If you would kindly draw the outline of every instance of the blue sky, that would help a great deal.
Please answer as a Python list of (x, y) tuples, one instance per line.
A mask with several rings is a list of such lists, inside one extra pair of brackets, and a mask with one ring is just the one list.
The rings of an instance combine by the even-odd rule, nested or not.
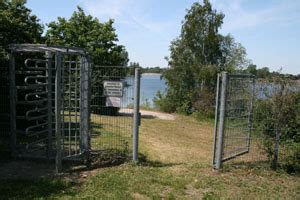
[[(115, 26), (119, 39), (119, 43), (125, 45), (129, 55), (130, 61), (138, 62), (143, 66), (161, 66), (166, 67), (167, 63), (164, 58), (169, 55), (169, 48), (170, 42), (180, 34), (181, 22), (186, 12), (195, 0), (27, 0), (27, 6), (40, 18), (41, 22), (45, 24), (57, 19), (58, 16), (69, 18), (79, 4), (87, 13), (99, 18), (100, 21), (105, 21), (110, 18), (115, 19)], [(225, 19), (220, 33), (227, 34), (229, 33), (246, 48), (248, 55), (247, 57), (260, 67), (268, 67), (273, 71), (277, 71), (281, 69), (285, 73), (300, 74), (300, 0), (211, 0), (213, 7), (225, 14)]]

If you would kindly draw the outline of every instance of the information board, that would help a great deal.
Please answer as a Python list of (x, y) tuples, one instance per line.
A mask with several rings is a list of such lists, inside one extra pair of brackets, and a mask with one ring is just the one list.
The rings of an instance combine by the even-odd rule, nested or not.
[(104, 96), (109, 97), (122, 97), (123, 95), (123, 82), (121, 81), (105, 81), (103, 82), (104, 88)]

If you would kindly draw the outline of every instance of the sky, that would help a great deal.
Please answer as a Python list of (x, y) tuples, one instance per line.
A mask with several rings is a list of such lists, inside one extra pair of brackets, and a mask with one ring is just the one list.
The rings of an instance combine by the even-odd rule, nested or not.
[[(41, 22), (45, 24), (56, 20), (58, 16), (69, 18), (76, 9), (77, 5), (81, 6), (86, 13), (98, 18), (102, 23), (111, 18), (115, 20), (114, 26), (119, 39), (118, 43), (125, 46), (129, 54), (129, 58), (131, 62), (139, 62), (142, 67), (152, 67), (156, 66), (167, 67), (167, 63), (165, 57), (169, 56), (169, 47), (172, 40), (179, 36), (183, 18), (187, 11), (196, 0), (27, 0), (27, 6), (31, 9), (33, 14), (37, 15)], [(211, 0), (214, 9), (225, 14), (224, 22), (220, 31), (223, 35), (230, 34), (247, 49), (247, 58), (259, 67), (269, 67), (271, 71), (280, 71), (284, 73), (296, 74), (300, 74), (300, 0)]]

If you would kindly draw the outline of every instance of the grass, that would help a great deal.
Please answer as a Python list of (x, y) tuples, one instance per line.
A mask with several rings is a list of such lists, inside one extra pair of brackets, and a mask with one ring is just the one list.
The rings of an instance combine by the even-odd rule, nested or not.
[(200, 122), (191, 117), (183, 116), (177, 116), (176, 120), (172, 121), (153, 119), (143, 119), (140, 129), (140, 139), (141, 161), (138, 165), (127, 163), (117, 166), (97, 169), (86, 171), (70, 172), (61, 176), (30, 179), (0, 179), (0, 199), (53, 199), (57, 198), (68, 199), (84, 198), (89, 199), (300, 199), (300, 177), (289, 175), (282, 171), (276, 172), (269, 170), (260, 159), (256, 163), (241, 159), (234, 164), (226, 165), (223, 172), (216, 172), (211, 170), (212, 144), (212, 123), (208, 121)]

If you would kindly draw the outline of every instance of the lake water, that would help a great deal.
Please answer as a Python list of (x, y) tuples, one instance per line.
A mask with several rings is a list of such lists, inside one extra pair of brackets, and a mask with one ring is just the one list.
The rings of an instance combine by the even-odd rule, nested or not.
[[(141, 105), (146, 104), (150, 105), (152, 107), (154, 106), (153, 101), (153, 99), (156, 95), (157, 91), (159, 91), (164, 92), (166, 88), (166, 84), (164, 80), (161, 80), (161, 74), (143, 74), (141, 78), (141, 91), (140, 96), (141, 94), (140, 103)], [(258, 80), (255, 86), (255, 92), (256, 98), (261, 99), (263, 99), (270, 98), (265, 95), (271, 96), (274, 91), (276, 88), (273, 84), (267, 83), (267, 84), (262, 82), (262, 84)], [(129, 83), (129, 90), (133, 92), (133, 88), (134, 77), (131, 76), (126, 78), (126, 82)], [(299, 91), (300, 87), (298, 83), (297, 86), (293, 87), (291, 91)], [(126, 107), (128, 103), (123, 103)]]
[[(140, 104), (147, 104), (153, 107), (154, 106), (153, 101), (153, 99), (156, 95), (157, 91), (159, 91), (164, 92), (166, 88), (166, 85), (164, 80), (161, 80), (161, 74), (142, 74), (141, 79), (140, 100)], [(126, 80), (127, 82), (132, 83), (133, 83), (133, 77), (127, 77)]]

